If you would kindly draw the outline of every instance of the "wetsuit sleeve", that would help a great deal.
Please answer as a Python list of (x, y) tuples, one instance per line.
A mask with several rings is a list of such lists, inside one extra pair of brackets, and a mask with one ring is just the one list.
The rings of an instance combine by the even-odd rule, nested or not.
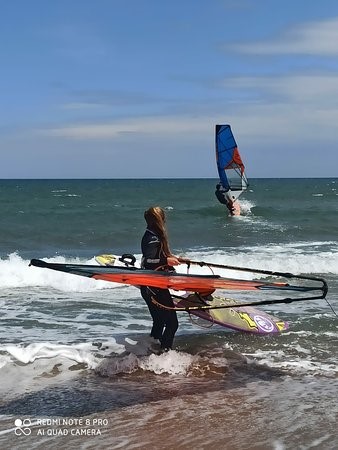
[(161, 243), (159, 239), (156, 235), (149, 233), (145, 233), (145, 235), (143, 236), (141, 245), (143, 257), (143, 261), (142, 261), (144, 268), (154, 270), (159, 267), (167, 264), (167, 258), (162, 254), (161, 247)]
[(227, 203), (224, 193), (223, 193), (218, 190), (217, 191), (216, 189), (215, 194), (219, 202), (226, 205)]

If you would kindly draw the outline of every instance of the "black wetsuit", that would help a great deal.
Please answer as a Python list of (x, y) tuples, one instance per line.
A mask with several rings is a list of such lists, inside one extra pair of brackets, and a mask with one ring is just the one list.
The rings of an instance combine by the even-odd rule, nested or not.
[(220, 203), (226, 205), (230, 212), (233, 214), (235, 209), (233, 206), (232, 202), (229, 198), (227, 194), (227, 192), (219, 182), (216, 187), (215, 195)]
[[(151, 287), (141, 287), (141, 295), (146, 302), (153, 320), (153, 326), (151, 332), (151, 336), (160, 340), (162, 349), (170, 349), (172, 346), (175, 334), (178, 328), (178, 323), (176, 311), (166, 310), (156, 306), (152, 302), (151, 297), (155, 297), (158, 302), (166, 306), (174, 306), (169, 290), (165, 289), (154, 288), (150, 286)], [(141, 245), (143, 257), (142, 260), (142, 268), (154, 270), (163, 266), (167, 266), (167, 258), (163, 253), (160, 240), (156, 233), (148, 228), (144, 234)]]
[(227, 192), (219, 182), (216, 187), (216, 189), (215, 194), (219, 202), (225, 205), (228, 205), (228, 201)]

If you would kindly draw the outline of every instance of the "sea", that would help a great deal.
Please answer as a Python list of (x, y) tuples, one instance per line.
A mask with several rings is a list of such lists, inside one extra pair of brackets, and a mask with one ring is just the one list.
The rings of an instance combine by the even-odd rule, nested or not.
[[(338, 446), (338, 318), (338, 178), (317, 179), (251, 179), (249, 188), (240, 198), (242, 215), (232, 218), (214, 195), (217, 179), (106, 179), (0, 180), (0, 449), (127, 449), (266, 450), (307, 449), (336, 450)], [(191, 317), (185, 312), (178, 312), (179, 327), (172, 350), (163, 354), (149, 335), (151, 324), (149, 312), (137, 288), (29, 266), (32, 257), (50, 262), (96, 264), (95, 255), (131, 253), (140, 258), (140, 242), (145, 229), (144, 210), (157, 204), (166, 210), (170, 246), (174, 254), (198, 261), (324, 278), (328, 285), (328, 298), (256, 307), (289, 323), (289, 329), (277, 335), (255, 335), (238, 332)], [(271, 294), (258, 291), (232, 291), (223, 294), (241, 301), (257, 301)], [(246, 278), (258, 275), (243, 273)]]

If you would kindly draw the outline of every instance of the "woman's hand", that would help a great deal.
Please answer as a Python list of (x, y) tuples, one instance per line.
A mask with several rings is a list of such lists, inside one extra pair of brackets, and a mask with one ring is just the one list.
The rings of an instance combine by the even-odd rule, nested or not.
[(191, 262), (190, 259), (183, 257), (179, 257), (177, 258), (180, 262), (181, 263), (189, 264)]
[(176, 266), (181, 264), (178, 258), (174, 256), (171, 256), (167, 257), (167, 265), (170, 266)]

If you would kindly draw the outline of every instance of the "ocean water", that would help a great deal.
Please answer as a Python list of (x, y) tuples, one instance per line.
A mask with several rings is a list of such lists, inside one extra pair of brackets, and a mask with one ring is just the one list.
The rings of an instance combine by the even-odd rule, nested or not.
[[(338, 320), (331, 308), (338, 312), (338, 179), (252, 179), (249, 190), (241, 198), (242, 216), (230, 217), (214, 196), (215, 179), (174, 180), (0, 180), (0, 449), (8, 449), (174, 449), (338, 449), (337, 421), (338, 371)], [(95, 263), (94, 256), (103, 253), (132, 253), (140, 258), (140, 243), (145, 227), (143, 211), (154, 204), (166, 208), (170, 243), (174, 253), (199, 261), (324, 277), (329, 285), (328, 302), (320, 300), (266, 306), (260, 308), (290, 323), (290, 329), (277, 336), (253, 336), (191, 320), (186, 313), (179, 313), (179, 328), (173, 350), (162, 355), (148, 336), (151, 325), (148, 311), (136, 288), (79, 277), (29, 266), (30, 258), (39, 258), (51, 262)], [(230, 294), (240, 300), (259, 300), (266, 294), (249, 291)]]

